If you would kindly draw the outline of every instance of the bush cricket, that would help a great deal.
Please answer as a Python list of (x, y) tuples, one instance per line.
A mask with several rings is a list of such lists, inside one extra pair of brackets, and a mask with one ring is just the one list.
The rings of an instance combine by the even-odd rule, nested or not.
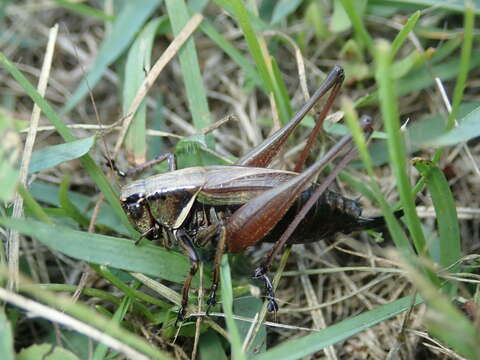
[[(163, 154), (145, 164), (124, 173), (112, 166), (122, 176), (135, 174), (162, 161), (168, 160), (169, 172), (134, 181), (121, 189), (120, 201), (134, 227), (147, 239), (156, 239), (163, 236), (179, 245), (190, 259), (191, 267), (183, 286), (181, 307), (176, 321), (185, 317), (190, 285), (201, 258), (195, 248), (213, 242), (216, 247), (212, 285), (207, 303), (208, 309), (216, 303), (216, 292), (219, 281), (220, 260), (225, 250), (229, 252), (240, 252), (257, 243), (264, 241), (276, 243), (259, 267), (255, 270), (254, 277), (264, 281), (270, 312), (278, 309), (271, 283), (267, 275), (273, 259), (285, 244), (306, 243), (316, 241), (338, 232), (347, 233), (357, 230), (377, 228), (384, 225), (383, 217), (366, 217), (361, 215), (362, 209), (356, 201), (348, 199), (327, 189), (337, 175), (354, 156), (355, 152), (351, 144), (351, 135), (344, 136), (325, 156), (302, 171), (303, 165), (322, 123), (338, 93), (344, 78), (342, 67), (335, 66), (316, 92), (288, 123), (232, 165), (193, 167), (177, 170), (174, 155), (170, 153)], [(267, 167), (291, 134), (309, 111), (327, 92), (331, 92), (318, 116), (315, 125), (294, 171), (275, 170)], [(349, 148), (345, 156), (320, 184), (314, 181), (319, 172), (327, 165), (345, 148)], [(363, 116), (361, 125), (367, 137), (372, 132), (371, 119)]]

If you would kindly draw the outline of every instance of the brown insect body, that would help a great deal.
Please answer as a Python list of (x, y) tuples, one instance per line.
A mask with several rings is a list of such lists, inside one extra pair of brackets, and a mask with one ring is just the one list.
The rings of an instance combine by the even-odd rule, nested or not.
[[(162, 226), (165, 230), (184, 229), (195, 240), (195, 235), (203, 228), (215, 224), (218, 218), (225, 218), (236, 212), (238, 208), (266, 191), (279, 186), (299, 174), (292, 172), (272, 169), (237, 166), (207, 166), (188, 168), (154, 176), (129, 184), (122, 189), (121, 201), (132, 222), (142, 234), (146, 232), (152, 227), (152, 218), (158, 227), (158, 232)], [(314, 242), (338, 232), (345, 233), (383, 225), (383, 217), (361, 217), (362, 209), (356, 201), (348, 199), (332, 191), (326, 191), (309, 212), (288, 242), (292, 244)], [(283, 217), (271, 231), (259, 241), (275, 242), (310, 197), (317, 185), (309, 184)], [(227, 239), (227, 249), (231, 252), (240, 252), (254, 244), (232, 243)], [(147, 236), (151, 238), (157, 238), (161, 234), (154, 231)], [(132, 206), (139, 209), (134, 212), (129, 210)]]
[[(327, 190), (327, 187), (354, 156), (351, 146), (343, 158), (331, 171), (321, 184), (313, 182), (319, 172), (339, 154), (341, 150), (349, 147), (351, 136), (345, 136), (339, 141), (320, 159), (302, 171), (306, 159), (322, 123), (338, 92), (344, 77), (342, 68), (336, 66), (312, 97), (287, 124), (231, 166), (217, 166), (195, 167), (176, 170), (173, 154), (163, 154), (131, 172), (132, 174), (168, 158), (170, 172), (133, 182), (121, 190), (121, 202), (132, 223), (143, 236), (152, 239), (158, 238), (165, 234), (180, 245), (191, 261), (190, 272), (185, 281), (182, 293), (182, 306), (177, 319), (182, 319), (185, 314), (191, 280), (197, 270), (200, 259), (195, 247), (213, 241), (216, 245), (215, 264), (210, 295), (207, 303), (209, 307), (215, 304), (215, 294), (219, 283), (220, 261), (225, 248), (231, 252), (240, 252), (261, 241), (276, 242), (263, 262), (255, 271), (254, 277), (262, 279), (266, 286), (269, 310), (275, 311), (278, 307), (274, 299), (273, 287), (267, 276), (268, 271), (274, 257), (286, 243), (308, 243), (338, 232), (348, 233), (352, 231), (381, 226), (384, 222), (382, 217), (362, 217), (360, 207), (357, 202)], [(267, 167), (294, 130), (319, 99), (331, 90), (325, 106), (318, 114), (315, 127), (312, 131), (294, 172), (271, 169)], [(368, 136), (372, 130), (370, 117), (363, 117), (360, 124)]]
[[(282, 183), (296, 175), (295, 173), (271, 169), (237, 166), (207, 166), (205, 167), (192, 167), (152, 176), (145, 179), (136, 181), (122, 188), (120, 198), (121, 202), (133, 225), (143, 234), (151, 228), (153, 222), (159, 227), (164, 227), (167, 231), (182, 228), (189, 214), (193, 213), (194, 208), (199, 208), (199, 203), (208, 206), (229, 206), (242, 205), (265, 191)], [(155, 230), (146, 237), (153, 238), (159, 237)], [(190, 220), (186, 227), (197, 227), (201, 224), (192, 224)]]

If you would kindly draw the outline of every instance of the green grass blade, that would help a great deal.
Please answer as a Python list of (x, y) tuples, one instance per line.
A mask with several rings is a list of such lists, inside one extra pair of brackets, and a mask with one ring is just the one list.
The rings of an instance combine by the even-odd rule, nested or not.
[(402, 135), (400, 131), (400, 124), (394, 86), (394, 82), (392, 78), (390, 55), (391, 49), (390, 44), (385, 41), (379, 41), (376, 46), (376, 51), (375, 55), (377, 70), (376, 68), (375, 78), (379, 88), (380, 105), (385, 128), (388, 135), (388, 146), (391, 165), (397, 181), (397, 186), (402, 203), (404, 208), (406, 221), (412, 236), (416, 249), (419, 254), (424, 254), (426, 245), (425, 239), (416, 210), (415, 203), (412, 193), (412, 188), (407, 175), (406, 153)]
[[(406, 129), (405, 137), (408, 141), (409, 145), (408, 150), (410, 154), (417, 152), (421, 149), (447, 145), (452, 145), (469, 139), (471, 133), (480, 135), (480, 130), (476, 120), (480, 113), (469, 116), (469, 113), (475, 111), (476, 108), (480, 106), (480, 102), (462, 103), (459, 110), (460, 121), (459, 129), (452, 129), (451, 132), (444, 133), (445, 127), (445, 117), (441, 114), (425, 117), (412, 122)], [(386, 141), (377, 141), (370, 146), (370, 152), (375, 167), (382, 165), (389, 161)]]
[(346, 339), (385, 320), (390, 318), (409, 309), (413, 305), (417, 305), (423, 301), (418, 297), (414, 300), (412, 296), (408, 296), (388, 304), (383, 305), (354, 317), (343, 321), (318, 332), (304, 337), (286, 342), (256, 357), (255, 360), (274, 360), (283, 359), (281, 360), (298, 359), (307, 356)]
[(66, 113), (73, 109), (94, 86), (98, 82), (109, 65), (111, 64), (123, 53), (143, 24), (159, 4), (159, 0), (142, 0), (140, 1), (126, 2), (117, 17), (108, 36), (102, 43), (94, 65), (88, 72), (83, 80), (71, 96), (62, 109), (62, 113)]
[(419, 67), (424, 64), (432, 58), (433, 50), (429, 49), (429, 50), (422, 52), (418, 51), (414, 51), (400, 60), (395, 62), (392, 64), (393, 78), (398, 79), (402, 78), (414, 69)]
[(199, 347), (200, 359), (203, 360), (213, 359), (218, 360), (226, 360), (228, 359), (223, 348), (222, 343), (220, 339), (216, 333), (210, 330), (200, 335)]
[(480, 135), (480, 106), (479, 106), (459, 121), (459, 126), (454, 128), (442, 135), (433, 139), (425, 141), (421, 146), (428, 147), (438, 147), (454, 145), (463, 142), (465, 142)]
[(373, 168), (373, 163), (368, 150), (364, 135), (359, 123), (358, 118), (351, 102), (346, 100), (343, 101), (342, 108), (345, 113), (347, 124), (352, 134), (353, 139), (356, 145), (360, 156), (370, 179), (370, 187), (372, 190), (373, 196), (382, 209), (382, 213), (385, 218), (387, 225), (393, 240), (398, 249), (400, 249), (407, 254), (413, 254), (413, 251), (407, 238), (399, 223), (398, 219), (393, 214), (393, 212), (382, 193), (379, 186), (375, 180), (375, 174)]
[(277, 62), (273, 57), (271, 60), (271, 68), (272, 68), (274, 92), (282, 99), (288, 115), (289, 120), (292, 116), (292, 110), (287, 89), (285, 84), (281, 76), (280, 70), (278, 66)]
[(275, 77), (270, 62), (269, 55), (266, 48), (262, 47), (259, 40), (260, 36), (255, 30), (251, 21), (251, 17), (243, 2), (239, 0), (234, 0), (227, 2), (224, 0), (215, 0), (218, 4), (227, 10), (231, 9), (235, 18), (243, 32), (251, 55), (254, 60), (260, 76), (268, 95), (272, 93), (274, 97), (280, 119), (282, 123), (286, 123), (290, 119), (291, 115), (289, 100), (282, 96), (281, 89), (286, 86), (278, 82), (282, 80)]
[(280, 0), (276, 2), (275, 7), (273, 11), (271, 20), (271, 24), (276, 24), (285, 19), (288, 15), (292, 13), (301, 5), (302, 1), (303, 0)]
[(4, 309), (0, 309), (0, 352), (4, 360), (14, 360), (15, 358), (14, 350), (13, 345), (13, 337), (11, 325), (8, 319), (5, 314)]
[(245, 355), (242, 349), (242, 345), (239, 332), (235, 321), (233, 318), (233, 300), (232, 283), (230, 269), (228, 261), (228, 255), (223, 255), (221, 263), (221, 272), (220, 276), (221, 282), (221, 288), (222, 304), (225, 315), (225, 319), (227, 326), (232, 352), (232, 358), (237, 360), (246, 359)]
[[(206, 92), (204, 87), (197, 54), (195, 47), (194, 39), (190, 38), (183, 46), (178, 55), (185, 85), (188, 104), (195, 128), (199, 130), (210, 125), (211, 123), (210, 113), (207, 100)], [(166, 0), (166, 5), (168, 14), (174, 35), (176, 35), (181, 31), (188, 21), (190, 17), (186, 6), (184, 0)], [(212, 139), (208, 142), (211, 144)]]
[(363, 44), (373, 56), (374, 53), (374, 45), (373, 40), (367, 30), (356, 8), (355, 2), (351, 0), (340, 0), (349, 18), (356, 33)]
[(210, 22), (206, 18), (199, 26), (202, 31), (234, 61), (244, 70), (248, 78), (253, 80), (255, 84), (263, 88), (264, 92), (265, 90), (263, 82), (259, 79), (259, 75), (256, 69), (244, 56), (239, 50), (220, 34)]
[(88, 218), (79, 211), (76, 207), (70, 200), (68, 194), (69, 187), (70, 181), (67, 175), (62, 180), (61, 185), (60, 183), (59, 202), (61, 207), (64, 211), (66, 215), (72, 219), (77, 223), (84, 228), (88, 227), (90, 222)]
[(480, 2), (477, 0), (466, 1), (460, 0), (370, 0), (370, 4), (388, 5), (395, 6), (400, 10), (402, 6), (410, 8), (414, 5), (421, 7), (431, 7), (453, 11), (460, 12), (464, 12), (466, 8), (468, 3), (474, 3), (476, 6), (475, 14), (480, 14)]
[[(123, 270), (142, 273), (183, 284), (184, 278), (190, 268), (190, 264), (186, 257), (178, 253), (156, 246), (148, 244), (137, 246), (131, 240), (73, 230), (63, 227), (45, 224), (34, 220), (0, 218), (0, 224), (14, 229), (23, 234), (34, 237), (44, 244), (71, 257), (93, 263), (104, 264)], [(198, 287), (198, 277), (194, 278), (194, 284)]]
[[(138, 36), (128, 52), (125, 68), (125, 77), (123, 91), (123, 115), (127, 117), (127, 113), (136, 94), (145, 78), (145, 73), (148, 72), (151, 66), (151, 57), (153, 42), (157, 29), (162, 19), (157, 17), (149, 22)], [(129, 128), (125, 142), (127, 154), (134, 158), (134, 163), (142, 163), (146, 161), (147, 144), (146, 143), (146, 102), (144, 100), (135, 113)]]
[(466, 6), (464, 18), (464, 35), (461, 53), (459, 71), (453, 94), (452, 109), (449, 115), (447, 123), (447, 131), (453, 128), (455, 124), (455, 120), (457, 116), (459, 107), (463, 97), (467, 77), (470, 66), (469, 67), (472, 49), (474, 25), (475, 16), (473, 10), (473, 6), (471, 5)]
[[(120, 325), (125, 316), (127, 312), (129, 307), (131, 306), (133, 302), (131, 297), (126, 296), (122, 299), (121, 303), (111, 318), (112, 321)], [(101, 360), (105, 359), (108, 352), (108, 347), (101, 343), (96, 346), (95, 351), (92, 357), (92, 360)]]
[(146, 302), (157, 306), (161, 308), (167, 308), (170, 306), (163, 301), (154, 297), (144, 293), (126, 284), (122, 281), (110, 271), (105, 265), (100, 266), (94, 264), (90, 266), (103, 278), (109, 281), (112, 285), (116, 287), (121, 291), (127, 296), (133, 299), (137, 298)]
[[(401, 96), (410, 94), (416, 91), (422, 90), (431, 86), (434, 84), (435, 80), (432, 73), (444, 81), (452, 79), (457, 76), (460, 65), (460, 60), (457, 56), (451, 59), (443, 62), (430, 68), (426, 65), (417, 68), (398, 81), (395, 86), (397, 96)], [(355, 103), (355, 107), (370, 105), (378, 103), (378, 91), (375, 91), (359, 99)], [(472, 52), (470, 60), (470, 70), (480, 65), (480, 50), (476, 50)]]
[(398, 51), (401, 47), (409, 34), (412, 31), (421, 15), (420, 11), (416, 11), (413, 15), (409, 17), (409, 18), (401, 30), (397, 35), (392, 43), (392, 48), (391, 53), (392, 59), (395, 57)]
[(30, 174), (41, 171), (55, 166), (63, 162), (69, 161), (80, 157), (88, 153), (95, 143), (95, 137), (92, 137), (76, 140), (66, 143), (47, 147), (33, 152), (28, 173)]
[(111, 22), (115, 19), (114, 17), (106, 14), (105, 12), (84, 4), (67, 0), (52, 0), (55, 2), (66, 9), (67, 9), (74, 13), (91, 18), (98, 19), (102, 21), (107, 21)]
[(39, 220), (46, 223), (51, 224), (52, 222), (51, 220), (44, 210), (28, 191), (27, 191), (23, 185), (19, 184), (17, 187), (18, 192), (23, 199), (26, 210), (27, 209)]
[[(32, 195), (36, 200), (56, 207), (60, 207), (59, 196), (60, 190), (59, 186), (42, 182), (34, 182), (29, 190)], [(112, 207), (105, 201), (101, 206), (96, 222), (97, 226), (105, 226), (116, 233), (125, 236), (131, 235), (123, 225), (115, 214)], [(73, 205), (82, 213), (89, 217), (93, 214), (94, 199), (90, 196), (87, 196), (71, 190), (68, 192), (68, 196)]]
[(10, 73), (15, 79), (18, 83), (27, 93), (34, 102), (40, 107), (42, 111), (50, 121), (55, 127), (58, 132), (63, 138), (66, 142), (70, 142), (76, 140), (76, 139), (68, 128), (61, 120), (56, 114), (53, 109), (43, 98), (36, 90), (32, 85), (25, 77), (15, 66), (12, 62), (8, 60), (4, 54), (0, 52), (0, 62)]
[[(243, 294), (236, 297), (233, 305), (234, 313), (242, 318), (253, 319), (257, 313), (261, 312), (263, 305), (261, 298), (255, 297), (242, 296)], [(249, 344), (246, 356), (249, 357), (266, 351), (267, 345), (267, 334), (266, 325), (262, 325), (257, 333), (256, 337), (252, 340), (249, 340)], [(247, 321), (235, 320), (242, 342), (245, 342), (247, 336), (251, 330), (252, 323)]]
[[(419, 158), (413, 159), (413, 164), (420, 173), (425, 179), (425, 183), (432, 198), (433, 204), (435, 209), (436, 219), (439, 231), (439, 241), (440, 257), (439, 262), (442, 267), (447, 267), (458, 261), (461, 257), (461, 244), (459, 224), (457, 215), (455, 202), (448, 183), (442, 171), (430, 161)], [(450, 269), (451, 272), (457, 272), (458, 266)]]
[(462, 43), (462, 38), (460, 37), (455, 37), (453, 38), (448, 40), (435, 49), (435, 53), (431, 60), (431, 64), (437, 64), (443, 62), (449, 56), (456, 52), (458, 48)]
[(51, 343), (45, 343), (43, 344), (35, 344), (21, 350), (17, 356), (15, 360), (22, 360), (45, 359), (51, 359), (55, 360), (59, 359), (66, 360), (79, 360), (79, 358), (70, 351), (60, 346), (53, 347)]

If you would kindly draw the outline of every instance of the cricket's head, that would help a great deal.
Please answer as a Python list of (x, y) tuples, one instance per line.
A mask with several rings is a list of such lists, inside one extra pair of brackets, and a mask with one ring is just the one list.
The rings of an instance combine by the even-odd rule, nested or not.
[(158, 227), (153, 219), (149, 210), (147, 201), (143, 191), (134, 183), (133, 186), (124, 187), (121, 192), (120, 199), (121, 205), (130, 221), (136, 230), (150, 239), (158, 238), (159, 234), (159, 230)]
[(145, 199), (142, 194), (134, 194), (125, 198), (121, 198), (121, 203), (123, 208), (131, 220), (134, 224), (142, 219), (147, 211), (146, 207), (146, 203)]

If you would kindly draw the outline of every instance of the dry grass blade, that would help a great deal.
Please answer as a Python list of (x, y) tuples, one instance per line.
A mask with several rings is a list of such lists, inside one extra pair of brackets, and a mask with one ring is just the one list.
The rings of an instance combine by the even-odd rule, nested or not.
[(4, 301), (16, 306), (29, 312), (32, 317), (40, 317), (56, 323), (61, 324), (82, 334), (84, 334), (120, 352), (133, 359), (146, 360), (149, 358), (129, 346), (97, 329), (57, 310), (24, 297), (0, 288), (0, 298)]
[(62, 312), (14, 293), (0, 287), (0, 298), (4, 301), (23, 309), (30, 313), (31, 316), (44, 318), (55, 323), (61, 324), (82, 334), (84, 334), (99, 342), (104, 344), (132, 359), (148, 360), (149, 358), (129, 346), (105, 333), (66, 314)]
[[(20, 170), (20, 174), (19, 183), (26, 186), (29, 165), (35, 141), (40, 114), (40, 109), (35, 103), (30, 120), (30, 127), (25, 144)], [(12, 230), (9, 234), (8, 243), (8, 269), (9, 273), (7, 285), (8, 289), (17, 289), (19, 280), (19, 253), (20, 237), (17, 231)], [(41, 96), (45, 95), (52, 62), (55, 44), (58, 32), (58, 25), (56, 25), (50, 30), (48, 42), (37, 89)], [(19, 218), (23, 216), (23, 198), (17, 193), (14, 199), (13, 212), (12, 217)]]
[(202, 14), (195, 14), (185, 26), (176, 38), (175, 38), (162, 55), (156, 62), (142, 83), (130, 107), (127, 112), (123, 125), (115, 146), (113, 154), (114, 159), (118, 155), (131, 122), (136, 111), (142, 102), (149, 90), (154, 85), (155, 81), (165, 67), (176, 54), (197, 28), (203, 19)]

